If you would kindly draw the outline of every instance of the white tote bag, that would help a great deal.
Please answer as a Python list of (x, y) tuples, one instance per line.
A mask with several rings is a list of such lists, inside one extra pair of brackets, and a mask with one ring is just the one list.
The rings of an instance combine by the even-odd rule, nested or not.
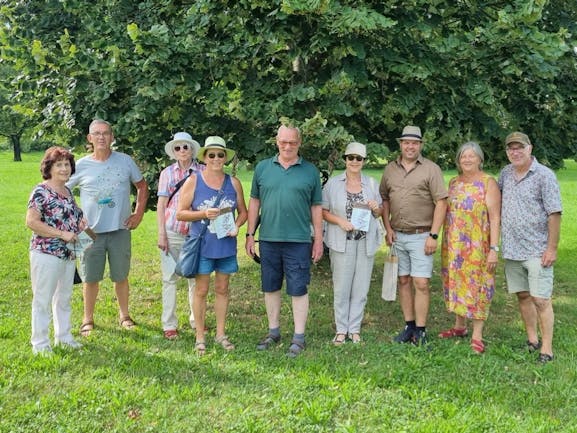
[(398, 258), (396, 254), (395, 248), (393, 243), (389, 249), (389, 253), (385, 259), (383, 272), (382, 291), (382, 298), (386, 301), (395, 301), (396, 299), (397, 288), (398, 270)]

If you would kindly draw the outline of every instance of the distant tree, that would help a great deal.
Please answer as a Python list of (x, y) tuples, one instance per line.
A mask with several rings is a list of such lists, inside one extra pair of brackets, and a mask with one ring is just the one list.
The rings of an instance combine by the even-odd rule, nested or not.
[(5, 89), (0, 86), (0, 135), (8, 139), (13, 151), (13, 161), (22, 161), (21, 155), (22, 151), (21, 146), (21, 138), (24, 133), (30, 126), (29, 121), (31, 117), (31, 112), (18, 104), (14, 103), (12, 98)]
[(503, 137), (513, 129), (525, 130), (534, 140), (538, 157), (553, 167), (561, 166), (563, 157), (575, 155), (576, 58), (573, 49), (577, 32), (574, 2), (567, 0), (480, 0), (414, 0), (410, 2), (303, 0), (175, 0), (171, 2), (119, 0), (18, 0), (2, 8), (7, 25), (0, 28), (0, 47), (4, 58), (22, 72), (13, 87), (34, 98), (29, 99), (43, 116), (37, 131), (73, 146), (83, 144), (87, 126), (93, 117), (104, 117), (114, 124), (119, 148), (130, 152), (145, 165), (146, 176), (154, 188), (159, 169), (167, 163), (162, 146), (175, 131), (186, 130), (202, 140), (206, 135), (221, 134), (237, 151), (240, 159), (254, 162), (275, 152), (273, 136), (282, 118), (301, 126), (305, 134), (304, 154), (329, 172), (338, 161), (345, 144), (353, 138), (369, 144), (369, 153), (381, 157), (393, 156), (397, 148), (395, 138), (405, 123), (421, 125), (427, 142), (426, 153), (446, 167), (452, 167), (454, 149), (465, 140), (476, 138), (487, 152), (489, 165), (499, 166), (504, 162)]

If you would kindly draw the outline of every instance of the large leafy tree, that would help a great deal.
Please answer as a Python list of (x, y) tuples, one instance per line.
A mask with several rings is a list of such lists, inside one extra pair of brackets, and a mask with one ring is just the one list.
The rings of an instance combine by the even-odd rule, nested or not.
[(554, 167), (562, 165), (562, 158), (575, 154), (576, 63), (571, 33), (576, 30), (574, 2), (566, 1), (442, 0), (378, 1), (282, 0), (179, 1), (79, 0), (21, 0), (3, 8), (2, 53), (22, 73), (13, 81), (15, 90), (31, 95), (42, 118), (37, 131), (80, 146), (91, 118), (103, 117), (114, 123), (119, 147), (130, 152), (144, 164), (152, 185), (160, 168), (166, 163), (161, 147), (175, 131), (184, 129), (201, 138), (210, 134), (223, 135), (243, 160), (255, 161), (274, 152), (273, 135), (281, 119), (301, 125), (305, 135), (304, 155), (330, 171), (347, 141), (353, 138), (368, 143), (372, 154), (384, 157), (396, 149), (394, 138), (405, 123), (415, 123), (424, 128), (428, 154), (445, 166), (451, 166), (454, 149), (466, 139), (478, 139), (488, 153), (489, 162), (499, 166), (503, 161), (502, 138), (513, 129), (522, 129), (534, 139), (538, 156)]

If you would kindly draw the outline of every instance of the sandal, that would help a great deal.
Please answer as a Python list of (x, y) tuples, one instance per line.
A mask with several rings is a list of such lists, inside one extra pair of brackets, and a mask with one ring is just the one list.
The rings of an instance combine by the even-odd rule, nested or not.
[(223, 349), (227, 351), (231, 351), (235, 349), (235, 345), (231, 343), (227, 335), (222, 335), (224, 336), (216, 337), (215, 339), (215, 343), (220, 344)]
[(94, 329), (94, 322), (92, 321), (88, 321), (90, 322), (85, 322), (81, 324), (80, 329), (80, 335), (83, 337), (88, 337)]
[(352, 333), (351, 335), (350, 333), (350, 338), (353, 344), (357, 344), (361, 343), (361, 337), (359, 333)]
[(539, 353), (538, 362), (545, 364), (551, 361), (553, 361), (554, 357), (552, 354)]
[(287, 356), (291, 358), (294, 358), (301, 354), (305, 349), (306, 348), (306, 344), (304, 341), (300, 341), (293, 339), (289, 348), (289, 351), (287, 352)]
[(279, 343), (281, 339), (280, 335), (276, 336), (271, 334), (267, 334), (257, 345), (257, 350), (261, 351), (266, 350)]
[(129, 330), (133, 329), (136, 325), (132, 318), (129, 316), (125, 316), (127, 317), (121, 317), (119, 320), (119, 325), (123, 328)]
[(531, 353), (539, 351), (541, 347), (541, 342), (539, 341), (535, 342), (537, 343), (530, 342), (532, 341), (527, 340), (526, 344), (527, 344), (528, 351)]
[(204, 341), (196, 341), (195, 346), (196, 353), (200, 356), (202, 356), (205, 354), (206, 350), (206, 345)]
[(438, 334), (438, 337), (444, 339), (458, 337), (463, 337), (467, 336), (468, 332), (466, 327), (461, 329), (457, 328), (451, 328)]
[(174, 330), (165, 330), (164, 333), (164, 338), (166, 338), (168, 340), (174, 340), (178, 338), (178, 332), (175, 328)]
[(345, 343), (346, 339), (346, 334), (342, 333), (336, 333), (336, 334), (332, 341), (333, 345), (338, 346), (339, 346)]
[(471, 347), (473, 351), (480, 354), (484, 353), (485, 349), (485, 347), (484, 343), (480, 340), (472, 339), (471, 342)]

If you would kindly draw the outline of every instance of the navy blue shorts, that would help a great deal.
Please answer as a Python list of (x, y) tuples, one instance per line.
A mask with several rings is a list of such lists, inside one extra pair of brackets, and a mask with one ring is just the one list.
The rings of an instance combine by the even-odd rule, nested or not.
[(312, 248), (311, 243), (281, 242), (275, 242), (259, 241), (259, 247), (261, 262), (261, 280), (263, 292), (275, 292), (281, 289), (283, 281), (286, 277), (286, 291), (289, 296), (302, 296), (308, 293), (307, 287), (310, 282), (310, 272)]

